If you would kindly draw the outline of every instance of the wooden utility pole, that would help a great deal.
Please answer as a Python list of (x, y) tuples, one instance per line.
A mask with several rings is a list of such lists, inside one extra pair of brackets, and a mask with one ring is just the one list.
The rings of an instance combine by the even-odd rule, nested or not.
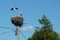
[(17, 28), (16, 26), (16, 40), (20, 40), (20, 38), (19, 31), (20, 31), (18, 26)]

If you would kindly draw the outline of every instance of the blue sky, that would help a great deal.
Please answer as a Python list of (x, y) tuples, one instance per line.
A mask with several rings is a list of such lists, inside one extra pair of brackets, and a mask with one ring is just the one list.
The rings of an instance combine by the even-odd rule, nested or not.
[[(22, 13), (24, 17), (24, 23), (27, 23), (23, 25), (22, 30), (24, 26), (25, 29), (28, 29), (28, 27), (31, 27), (31, 29), (27, 31), (22, 31), (22, 33), (27, 37), (25, 38), (30, 38), (28, 37), (32, 36), (33, 32), (34, 34), (35, 26), (41, 27), (43, 27), (39, 24), (38, 19), (41, 19), (44, 13), (46, 15), (49, 20), (50, 18), (50, 22), (51, 21), (53, 25), (53, 29), (60, 34), (60, 0), (0, 0), (0, 27), (5, 27), (12, 28), (15, 30), (15, 26), (11, 23), (11, 17), (13, 16), (20, 15), (18, 14)], [(1, 32), (0, 36), (0, 40), (16, 40), (15, 32), (10, 29), (2, 29), (0, 28), (0, 34)], [(13, 7), (18, 7), (18, 10), (14, 12), (9, 9)], [(20, 39), (23, 40), (27, 40), (23, 37), (20, 33)], [(7, 33), (2, 33), (5, 32)]]

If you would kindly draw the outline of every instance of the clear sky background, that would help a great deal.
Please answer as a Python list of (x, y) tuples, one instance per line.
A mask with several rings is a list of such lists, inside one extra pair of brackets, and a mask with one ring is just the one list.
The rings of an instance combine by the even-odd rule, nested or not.
[[(31, 37), (33, 34), (36, 26), (41, 27), (43, 27), (39, 24), (38, 19), (41, 19), (44, 13), (46, 15), (49, 20), (50, 18), (50, 22), (51, 21), (53, 25), (53, 29), (60, 34), (60, 0), (0, 0), (0, 27), (2, 27), (13, 28), (11, 29), (7, 29), (3, 28), (5, 29), (0, 28), (0, 40), (16, 40), (15, 32), (13, 31), (12, 30), (12, 29), (15, 30), (16, 27), (11, 23), (11, 17), (13, 16), (20, 15), (18, 14), (22, 13), (24, 17), (24, 23), (25, 23), (21, 29), (21, 31), (26, 37), (26, 38), (24, 38), (22, 34), (20, 34), (20, 39), (23, 40), (28, 40), (26, 39), (27, 38)], [(18, 9), (18, 10), (14, 12), (9, 9), (13, 7), (17, 7)], [(3, 34), (3, 32), (4, 32), (4, 33)]]

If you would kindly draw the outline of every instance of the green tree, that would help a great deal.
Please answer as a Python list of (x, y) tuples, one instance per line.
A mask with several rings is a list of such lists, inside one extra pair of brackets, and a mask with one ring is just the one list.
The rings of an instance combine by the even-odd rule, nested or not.
[(46, 19), (48, 18), (44, 15), (43, 15), (42, 19), (39, 19), (39, 23), (43, 25), (41, 26), (43, 26), (40, 30), (37, 26), (36, 29), (33, 35), (31, 35), (33, 36), (27, 39), (29, 40), (60, 40), (59, 37), (58, 33), (54, 31), (51, 23), (49, 20), (50, 19)]

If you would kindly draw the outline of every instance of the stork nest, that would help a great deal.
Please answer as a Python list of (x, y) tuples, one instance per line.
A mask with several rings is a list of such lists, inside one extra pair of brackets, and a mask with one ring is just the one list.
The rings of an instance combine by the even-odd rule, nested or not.
[(12, 19), (11, 17), (11, 22), (16, 26), (20, 26), (20, 28), (23, 24), (23, 18), (17, 17), (13, 17)]

